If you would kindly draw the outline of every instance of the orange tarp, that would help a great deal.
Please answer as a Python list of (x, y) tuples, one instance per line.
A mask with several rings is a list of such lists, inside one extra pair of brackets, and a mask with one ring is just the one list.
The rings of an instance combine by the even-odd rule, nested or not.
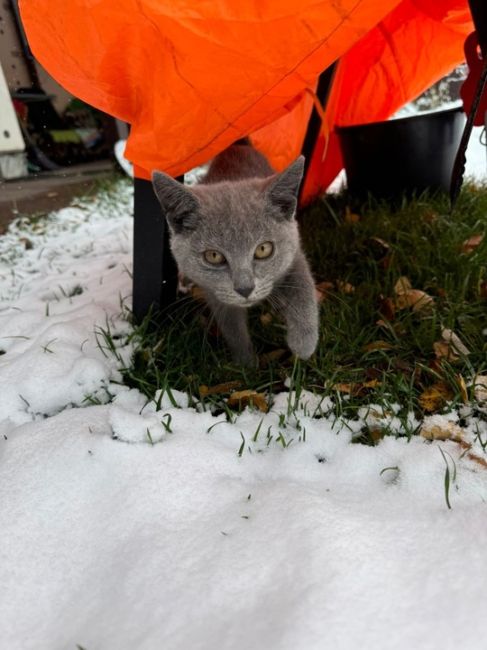
[(73, 94), (132, 125), (126, 156), (135, 163), (138, 176), (147, 177), (155, 167), (176, 176), (209, 159), (241, 136), (252, 134), (254, 144), (266, 153), (277, 169), (283, 168), (300, 152), (311, 108), (318, 75), (336, 59), (341, 58), (322, 132), (318, 142), (306, 188), (308, 198), (325, 188), (342, 166), (333, 128), (336, 123), (344, 125), (383, 119), (463, 60), (463, 40), (472, 27), (467, 0), (259, 0), (239, 2), (226, 0), (20, 0), (21, 15), (32, 51), (44, 67)]

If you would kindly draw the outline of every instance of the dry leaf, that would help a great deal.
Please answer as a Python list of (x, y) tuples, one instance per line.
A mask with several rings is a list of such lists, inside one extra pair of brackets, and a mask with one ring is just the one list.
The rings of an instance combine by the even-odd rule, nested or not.
[(405, 276), (401, 276), (396, 282), (394, 287), (394, 291), (395, 295), (400, 295), (405, 293), (411, 290), (412, 286), (409, 279)]
[(452, 440), (457, 442), (463, 440), (464, 430), (452, 421), (448, 421), (443, 425), (437, 425), (435, 424), (431, 425), (427, 423), (422, 426), (420, 430), (420, 435), (429, 440), (439, 440), (443, 441), (448, 440)]
[(377, 379), (373, 379), (365, 382), (343, 383), (334, 384), (331, 388), (339, 392), (345, 393), (356, 396), (368, 389), (375, 388), (381, 385), (381, 382)]
[(344, 219), (345, 223), (351, 224), (358, 223), (361, 219), (360, 215), (351, 212), (350, 208), (348, 205), (345, 210), (345, 212)]
[(326, 281), (322, 281), (315, 286), (317, 293), (317, 298), (320, 303), (334, 288), (333, 282)]
[(456, 380), (459, 388), (462, 400), (464, 404), (467, 404), (469, 400), (468, 398), (468, 394), (466, 384), (464, 379), (462, 375), (461, 376), (460, 374), (456, 376)]
[(382, 340), (378, 340), (373, 342), (372, 342), (363, 347), (364, 351), (369, 352), (380, 350), (389, 350), (394, 349), (394, 346), (386, 341)]
[(18, 240), (25, 246), (23, 247), (27, 250), (31, 250), (33, 248), (33, 244), (31, 240), (26, 237), (22, 237)]
[(421, 407), (424, 411), (432, 413), (441, 409), (447, 401), (452, 399), (453, 395), (451, 389), (446, 384), (439, 382), (434, 384), (430, 387), (423, 391), (418, 400)]
[(462, 342), (458, 336), (451, 330), (445, 327), (442, 331), (442, 339), (454, 349), (457, 353), (461, 355), (466, 356), (470, 354), (470, 352), (466, 346)]
[(420, 311), (426, 307), (430, 307), (434, 303), (434, 299), (424, 291), (415, 289), (411, 289), (396, 295), (395, 305), (396, 309), (400, 310), (411, 307), (414, 312)]
[(382, 315), (388, 320), (390, 321), (394, 320), (395, 316), (395, 306), (394, 301), (390, 298), (382, 298), (380, 303), (379, 310)]
[(405, 276), (401, 276), (394, 285), (395, 300), (394, 304), (396, 309), (401, 310), (410, 307), (416, 312), (434, 304), (434, 299), (427, 293), (421, 290), (413, 289), (410, 280)]
[(341, 293), (350, 294), (351, 294), (355, 292), (355, 288), (351, 283), (339, 280), (337, 280), (336, 283), (337, 288)]
[(487, 375), (476, 375), (474, 382), (474, 391), (475, 399), (479, 402), (487, 402)]
[(231, 394), (227, 401), (228, 406), (233, 407), (244, 407), (250, 405), (255, 407), (265, 413), (268, 411), (268, 405), (264, 393), (258, 393), (253, 390), (244, 390), (242, 391), (237, 391)]
[(378, 237), (373, 236), (375, 237), (371, 237), (368, 241), (376, 244), (380, 247), (386, 252), (390, 249), (390, 245), (384, 240)]
[(199, 386), (199, 394), (203, 397), (208, 395), (219, 394), (227, 393), (234, 390), (242, 385), (241, 381), (236, 380), (223, 383), (209, 387), (205, 385)]
[(437, 359), (445, 359), (451, 362), (455, 362), (459, 360), (459, 357), (448, 344), (443, 341), (438, 341), (433, 343), (433, 348)]
[(475, 234), (465, 241), (463, 243), (461, 247), (461, 252), (464, 254), (470, 254), (475, 251), (482, 242), (484, 238), (484, 234)]

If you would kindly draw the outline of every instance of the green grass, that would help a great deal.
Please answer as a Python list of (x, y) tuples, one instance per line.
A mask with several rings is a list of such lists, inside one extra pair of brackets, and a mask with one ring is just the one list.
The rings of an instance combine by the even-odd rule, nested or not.
[[(242, 387), (272, 394), (284, 389), (284, 379), (291, 377), (292, 387), (329, 395), (333, 398), (336, 416), (355, 417), (360, 406), (372, 403), (402, 405), (398, 416), (404, 420), (405, 434), (412, 435), (405, 415), (413, 410), (420, 418), (424, 412), (418, 397), (431, 385), (440, 382), (451, 390), (451, 406), (462, 402), (459, 374), (468, 381), (477, 373), (486, 373), (487, 364), (487, 236), (471, 254), (462, 254), (462, 245), (470, 236), (485, 232), (487, 217), (487, 189), (466, 186), (454, 213), (450, 215), (446, 196), (423, 196), (394, 208), (371, 200), (361, 205), (351, 205), (346, 195), (322, 199), (300, 214), (302, 240), (318, 284), (324, 281), (334, 283), (321, 305), (321, 336), (316, 354), (307, 364), (293, 360), (288, 353), (256, 370), (243, 369), (232, 364), (228, 352), (209, 324), (209, 314), (201, 303), (185, 298), (164, 313), (147, 319), (134, 330), (130, 338), (135, 347), (132, 364), (123, 371), (125, 383), (140, 390), (151, 399), (157, 389), (168, 387), (178, 389), (197, 397), (201, 385), (211, 386), (230, 381), (240, 381)], [(261, 355), (285, 346), (285, 326), (264, 304), (251, 313), (251, 327), (253, 339)], [(425, 291), (434, 298), (434, 307), (415, 312), (408, 307), (391, 315), (387, 299), (394, 298), (394, 286), (400, 276), (408, 276), (413, 288)], [(440, 339), (444, 326), (454, 331), (471, 352), (455, 362), (436, 359), (433, 344)], [(222, 395), (203, 397), (203, 406), (226, 409)], [(342, 394), (335, 386), (352, 382), (356, 385), (352, 395)], [(381, 340), (390, 345), (390, 349), (367, 351), (367, 346)], [(360, 216), (359, 222), (352, 223), (346, 217), (347, 208)], [(350, 283), (355, 290), (349, 294), (338, 289), (345, 282)], [(261, 315), (272, 313), (271, 324), (262, 324)], [(104, 332), (109, 343), (111, 333)]]

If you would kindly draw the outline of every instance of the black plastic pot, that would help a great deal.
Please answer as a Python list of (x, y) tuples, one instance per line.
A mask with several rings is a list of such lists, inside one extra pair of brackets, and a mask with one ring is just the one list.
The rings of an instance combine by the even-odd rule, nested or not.
[(462, 134), (465, 118), (461, 107), (442, 111), (415, 115), (410, 117), (368, 124), (337, 128), (348, 181), (348, 187), (351, 194), (362, 198), (370, 194), (378, 198), (398, 199), (405, 195), (411, 196), (427, 190), (448, 192), (453, 164)]

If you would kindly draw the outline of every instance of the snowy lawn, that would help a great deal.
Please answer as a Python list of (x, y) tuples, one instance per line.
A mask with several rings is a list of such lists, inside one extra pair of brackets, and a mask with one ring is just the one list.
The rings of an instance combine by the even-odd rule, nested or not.
[(475, 413), (468, 405), (424, 419), (424, 432), (452, 431), (451, 439), (429, 442), (423, 437), (385, 437), (374, 447), (351, 442), (365, 424), (388, 418), (391, 430), (402, 433), (397, 415), (369, 404), (355, 421), (334, 418), (329, 400), (305, 391), (278, 394), (266, 414), (246, 408), (229, 422), (224, 413), (202, 412), (196, 396), (188, 407), (188, 396), (178, 391), (156, 395), (151, 403), (138, 391), (124, 386), (116, 358), (105, 350), (100, 332), (108, 325), (122, 359), (128, 363), (132, 350), (126, 339), (131, 327), (126, 317), (131, 288), (131, 190), (122, 183), (113, 192), (52, 215), (49, 220), (14, 226), (0, 241), (0, 648), (11, 650), (163, 650), (228, 649), (296, 650), (401, 648), (479, 650), (485, 647), (487, 594), (487, 472), (483, 445), (487, 435), (481, 391)]

